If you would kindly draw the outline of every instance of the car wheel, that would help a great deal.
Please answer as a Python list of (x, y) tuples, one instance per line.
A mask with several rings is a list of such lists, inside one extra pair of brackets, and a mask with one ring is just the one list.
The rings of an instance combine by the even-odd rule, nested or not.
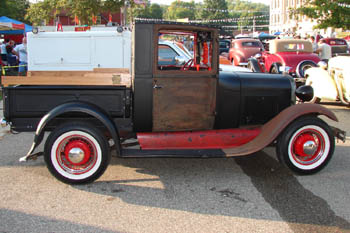
[(271, 68), (270, 73), (275, 74), (281, 74), (280, 69), (280, 64), (276, 63), (274, 63)]
[(330, 160), (334, 152), (335, 140), (333, 133), (329, 126), (323, 121), (316, 117), (304, 117), (295, 121), (288, 126), (278, 138), (276, 149), (277, 155), (280, 162), (288, 167), (293, 171), (300, 174), (313, 174), (324, 168)]
[(297, 76), (300, 78), (304, 78), (305, 74), (305, 71), (310, 68), (312, 67), (316, 67), (317, 65), (312, 61), (304, 61), (300, 63), (299, 63), (296, 69)]
[(46, 164), (50, 172), (58, 179), (63, 182), (71, 184), (79, 184), (92, 182), (101, 176), (107, 168), (111, 157), (108, 142), (103, 133), (92, 125), (75, 122), (64, 124), (55, 129), (49, 136), (45, 144), (44, 157)]

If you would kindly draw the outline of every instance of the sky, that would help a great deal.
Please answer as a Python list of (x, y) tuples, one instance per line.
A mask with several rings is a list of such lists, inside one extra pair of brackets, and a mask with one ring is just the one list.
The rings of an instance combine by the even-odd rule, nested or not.
[[(151, 0), (151, 3), (155, 3), (162, 4), (170, 5), (174, 0)], [(259, 3), (263, 3), (268, 5), (270, 4), (270, 0), (249, 0), (252, 2)], [(195, 2), (203, 2), (203, 0), (195, 0)], [(190, 2), (192, 0), (181, 0), (184, 1)]]

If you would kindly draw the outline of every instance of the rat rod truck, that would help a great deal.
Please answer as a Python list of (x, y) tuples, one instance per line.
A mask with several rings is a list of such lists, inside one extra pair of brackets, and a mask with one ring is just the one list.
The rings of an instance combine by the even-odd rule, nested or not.
[[(35, 131), (34, 141), (27, 155), (19, 160), (26, 161), (42, 154), (49, 170), (57, 179), (72, 184), (92, 182), (102, 175), (110, 162), (111, 149), (115, 149), (118, 157), (228, 157), (249, 155), (271, 145), (276, 147), (277, 154), (279, 161), (298, 174), (312, 174), (324, 168), (334, 153), (335, 137), (345, 140), (345, 133), (338, 129), (331, 127), (317, 116), (324, 115), (337, 122), (336, 116), (329, 110), (319, 105), (303, 103), (296, 104), (296, 98), (307, 101), (313, 97), (312, 88), (303, 85), (296, 90), (294, 80), (289, 75), (236, 72), (219, 72), (219, 44), (217, 28), (207, 26), (165, 22), (159, 23), (139, 21), (135, 23), (133, 30), (132, 61), (132, 71), (128, 74), (115, 75), (111, 78), (97, 73), (91, 72), (78, 77), (79, 71), (75, 74), (60, 72), (44, 76), (12, 77), (2, 77), (4, 108), (3, 124), (10, 124), (12, 131)], [(176, 53), (158, 42), (166, 40), (170, 41), (177, 40), (183, 36), (193, 42), (192, 60), (184, 61), (178, 58)], [(43, 153), (34, 151), (44, 138), (45, 132), (50, 132), (45, 144)], [(166, 61), (174, 60), (177, 62), (169, 65)]]

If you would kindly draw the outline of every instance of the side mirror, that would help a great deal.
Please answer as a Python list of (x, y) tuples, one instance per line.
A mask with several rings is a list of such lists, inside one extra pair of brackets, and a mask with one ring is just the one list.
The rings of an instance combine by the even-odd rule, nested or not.
[(185, 58), (181, 56), (177, 56), (175, 57), (176, 65), (183, 65), (187, 62)]

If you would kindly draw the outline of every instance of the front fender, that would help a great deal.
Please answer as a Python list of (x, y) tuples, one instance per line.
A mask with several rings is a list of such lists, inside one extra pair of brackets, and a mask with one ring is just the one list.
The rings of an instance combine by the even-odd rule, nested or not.
[[(49, 122), (56, 117), (65, 113), (72, 112), (80, 112), (85, 113), (101, 121), (108, 130), (117, 146), (119, 144), (119, 137), (117, 128), (113, 122), (104, 111), (95, 106), (89, 104), (78, 102), (72, 102), (70, 103), (66, 103), (58, 106), (53, 109), (44, 116), (40, 121), (37, 127), (34, 138), (33, 143), (29, 151), (26, 156), (21, 158), (20, 161), (26, 161), (31, 154), (32, 154), (35, 149), (41, 142), (43, 138), (44, 129)], [(120, 146), (116, 147), (118, 153), (120, 153)]]
[(223, 149), (223, 152), (229, 157), (235, 156), (239, 156), (251, 154), (261, 150), (273, 142), (286, 127), (297, 118), (308, 115), (324, 115), (333, 120), (338, 122), (338, 120), (334, 113), (326, 108), (320, 105), (307, 103), (302, 103), (304, 104), (299, 104), (288, 107), (275, 117), (268, 122), (262, 126), (260, 134), (256, 138), (249, 142), (237, 148)]

